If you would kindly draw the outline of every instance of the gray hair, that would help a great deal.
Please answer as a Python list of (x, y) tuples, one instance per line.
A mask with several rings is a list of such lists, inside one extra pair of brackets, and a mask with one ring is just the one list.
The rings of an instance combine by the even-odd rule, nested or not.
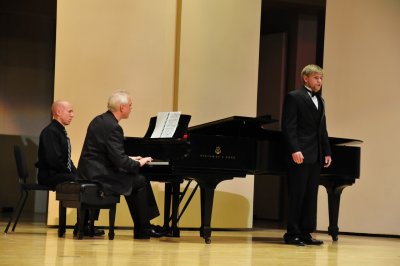
[(108, 100), (107, 105), (109, 111), (114, 112), (119, 110), (120, 105), (127, 104), (129, 103), (129, 100), (130, 94), (127, 92), (121, 90), (113, 93), (111, 95)]
[(323, 74), (323, 70), (320, 66), (311, 64), (306, 66), (305, 66), (301, 72), (301, 77), (303, 80), (303, 76), (309, 76), (314, 73)]

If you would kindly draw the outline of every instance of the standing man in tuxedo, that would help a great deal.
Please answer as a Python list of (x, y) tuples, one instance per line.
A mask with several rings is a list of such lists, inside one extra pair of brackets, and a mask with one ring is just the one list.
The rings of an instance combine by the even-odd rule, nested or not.
[[(49, 125), (42, 130), (39, 140), (38, 159), (36, 166), (38, 169), (38, 183), (49, 187), (54, 190), (56, 185), (64, 182), (75, 181), (79, 179), (76, 167), (71, 159), (71, 144), (65, 127), (69, 125), (74, 117), (73, 105), (67, 101), (63, 101), (59, 100), (54, 102), (51, 109), (53, 118)], [(85, 225), (84, 235), (90, 235), (88, 221), (88, 213), (85, 216)], [(95, 229), (94, 236), (100, 236), (104, 235), (104, 230), (99, 229)], [(77, 226), (75, 226), (74, 235), (77, 235)]]
[(124, 195), (128, 205), (134, 224), (134, 239), (148, 239), (151, 237), (161, 237), (165, 233), (150, 224), (150, 220), (158, 216), (159, 212), (157, 206), (151, 187), (150, 183), (144, 176), (139, 174), (139, 168), (152, 161), (152, 157), (130, 157), (125, 153), (124, 144), (124, 135), (122, 127), (119, 125), (119, 121), (128, 118), (132, 109), (132, 100), (129, 94), (123, 91), (117, 91), (110, 96), (108, 100), (108, 111), (94, 118), (89, 125), (78, 165), (78, 171), (81, 178), (97, 182), (101, 184), (106, 193), (110, 193)]
[(290, 161), (288, 167), (288, 210), (287, 231), (284, 237), (285, 243), (297, 245), (321, 245), (323, 242), (312, 237), (311, 234), (316, 228), (317, 198), (321, 166), (329, 167), (331, 163), (331, 153), (326, 125), (325, 109), (324, 102), (320, 93), (323, 81), (323, 72), (322, 68), (316, 65), (306, 65), (301, 73), (304, 86), (288, 93), (285, 99), (283, 108), (282, 125), (282, 131), (289, 151)]

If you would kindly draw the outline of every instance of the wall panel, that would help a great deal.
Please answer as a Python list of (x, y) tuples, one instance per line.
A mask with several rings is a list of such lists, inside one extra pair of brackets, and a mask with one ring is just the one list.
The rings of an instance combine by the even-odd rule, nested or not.
[[(398, 165), (400, 143), (397, 139), (400, 133), (400, 125), (399, 121), (400, 113), (399, 103), (400, 91), (396, 79), (400, 74), (399, 64), (400, 60), (400, 36), (397, 29), (400, 24), (400, 2), (396, 0), (355, 0), (351, 1), (339, 0), (327, 0), (327, 7), (324, 64), (325, 72), (324, 94), (327, 104), (328, 127), (330, 135), (360, 139), (364, 141), (361, 151), (361, 176), (352, 187), (345, 189), (342, 196), (339, 226), (341, 231), (367, 233), (400, 235), (400, 212), (398, 188), (400, 184)], [(326, 230), (327, 226), (326, 192), (321, 190), (319, 208), (319, 229)]]

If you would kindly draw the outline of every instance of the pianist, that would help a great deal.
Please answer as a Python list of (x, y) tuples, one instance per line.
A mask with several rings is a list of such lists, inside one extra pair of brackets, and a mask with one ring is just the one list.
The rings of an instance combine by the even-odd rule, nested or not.
[(151, 187), (150, 183), (144, 176), (139, 174), (140, 167), (152, 161), (151, 157), (130, 157), (125, 153), (123, 128), (119, 125), (119, 120), (128, 118), (132, 109), (132, 100), (128, 93), (121, 91), (117, 91), (110, 96), (108, 100), (108, 111), (94, 118), (89, 125), (78, 165), (78, 170), (80, 177), (86, 179), (98, 182), (102, 185), (106, 193), (111, 193), (124, 195), (129, 208), (130, 213), (134, 223), (134, 239), (148, 239), (151, 237), (161, 237), (165, 233), (150, 224), (150, 220), (158, 216), (159, 212)]
[(301, 245), (320, 245), (324, 242), (312, 238), (311, 234), (316, 228), (316, 219), (317, 197), (320, 173), (322, 164), (327, 168), (331, 163), (331, 154), (326, 124), (325, 111), (324, 102), (320, 94), (321, 87), (323, 82), (323, 70), (319, 66), (313, 65), (308, 65), (302, 70), (301, 75), (304, 86), (288, 93), (285, 99), (283, 110), (282, 123), (282, 131), (289, 150), (290, 161), (288, 168), (288, 211), (287, 232), (284, 236), (284, 240), (288, 244)]

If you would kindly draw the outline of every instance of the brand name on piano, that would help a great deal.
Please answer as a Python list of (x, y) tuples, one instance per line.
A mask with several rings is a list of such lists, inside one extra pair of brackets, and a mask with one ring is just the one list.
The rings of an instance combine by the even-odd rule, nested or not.
[(217, 159), (234, 160), (236, 159), (236, 156), (232, 155), (222, 155), (222, 148), (219, 146), (217, 146), (214, 151), (214, 154), (200, 154), (200, 158), (206, 158)]
[(222, 155), (205, 154), (200, 154), (200, 158), (205, 158), (220, 159), (235, 160), (236, 158), (236, 156)]

